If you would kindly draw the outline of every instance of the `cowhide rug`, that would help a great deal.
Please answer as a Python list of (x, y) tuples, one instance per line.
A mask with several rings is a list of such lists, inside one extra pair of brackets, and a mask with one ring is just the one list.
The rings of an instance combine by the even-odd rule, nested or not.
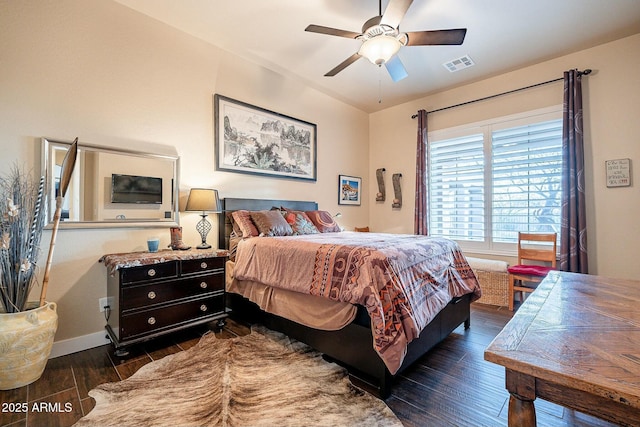
[(148, 364), (124, 381), (100, 385), (88, 393), (96, 402), (94, 409), (75, 426), (331, 426), (403, 426), (384, 402), (353, 386), (348, 379), (346, 371), (337, 365), (325, 361), (318, 352), (303, 344), (266, 328), (254, 327), (251, 334), (233, 339), (217, 339), (214, 334), (206, 334), (195, 347)]

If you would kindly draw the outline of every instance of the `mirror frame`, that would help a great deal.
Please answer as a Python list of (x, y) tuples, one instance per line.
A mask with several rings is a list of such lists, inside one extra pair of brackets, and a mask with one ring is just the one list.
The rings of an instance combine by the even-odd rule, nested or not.
[[(90, 228), (153, 228), (166, 228), (179, 226), (179, 186), (180, 164), (179, 156), (153, 153), (95, 145), (82, 142), (78, 142), (78, 150), (87, 150), (129, 156), (174, 161), (174, 167), (173, 204), (172, 208), (173, 218), (165, 220), (161, 219), (155, 221), (130, 219), (119, 220), (73, 221), (61, 221), (58, 227), (67, 229)], [(45, 207), (46, 211), (46, 228), (53, 228), (53, 216), (56, 206), (56, 201), (52, 194), (52, 186), (55, 181), (53, 174), (48, 168), (53, 148), (63, 146), (71, 146), (72, 142), (45, 137), (41, 137), (41, 174), (46, 177), (46, 186), (47, 202)], [(79, 169), (77, 164), (74, 173)]]

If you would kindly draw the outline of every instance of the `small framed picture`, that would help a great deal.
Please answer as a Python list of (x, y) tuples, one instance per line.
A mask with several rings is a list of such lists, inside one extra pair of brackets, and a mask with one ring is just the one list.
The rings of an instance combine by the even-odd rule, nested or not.
[(344, 175), (339, 175), (338, 204), (341, 205), (361, 205), (362, 181), (360, 177), (356, 177)]
[(606, 183), (607, 187), (623, 187), (631, 185), (631, 175), (630, 171), (631, 167), (631, 162), (629, 158), (610, 160), (605, 161), (606, 173)]

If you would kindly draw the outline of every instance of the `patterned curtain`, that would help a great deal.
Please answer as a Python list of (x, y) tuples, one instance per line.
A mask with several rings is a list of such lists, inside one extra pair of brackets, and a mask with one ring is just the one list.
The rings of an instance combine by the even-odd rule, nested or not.
[(424, 110), (418, 110), (417, 146), (416, 177), (415, 211), (414, 218), (414, 233), (418, 235), (428, 235), (427, 200), (427, 167), (426, 163), (427, 155), (427, 112)]
[(584, 166), (583, 114), (582, 105), (582, 90), (581, 86), (582, 74), (576, 70), (564, 71), (563, 137), (562, 148), (563, 152), (562, 173), (562, 220), (560, 238), (560, 270), (588, 274), (586, 214), (585, 205)]

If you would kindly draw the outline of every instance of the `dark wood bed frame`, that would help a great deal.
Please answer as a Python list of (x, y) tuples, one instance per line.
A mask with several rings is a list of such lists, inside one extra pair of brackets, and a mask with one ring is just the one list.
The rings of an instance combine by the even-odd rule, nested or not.
[[(358, 314), (352, 323), (337, 331), (325, 331), (311, 328), (263, 311), (255, 304), (239, 295), (229, 293), (227, 297), (227, 304), (233, 318), (254, 323), (260, 323), (270, 329), (278, 331), (307, 344), (332, 360), (347, 368), (353, 382), (383, 399), (389, 396), (393, 378), (380, 357), (373, 348), (373, 339), (368, 315), (363, 307), (358, 307)], [(470, 311), (471, 293), (451, 301), (427, 326), (421, 333), (419, 338), (409, 344), (406, 357), (396, 376), (445, 338), (463, 322), (466, 330), (470, 325)], [(263, 210), (283, 206), (291, 209), (307, 211), (318, 209), (315, 202), (227, 198), (222, 201), (224, 213), (241, 209), (250, 210)], [(219, 230), (219, 248), (228, 248), (229, 237), (231, 226), (226, 215), (220, 215)]]

